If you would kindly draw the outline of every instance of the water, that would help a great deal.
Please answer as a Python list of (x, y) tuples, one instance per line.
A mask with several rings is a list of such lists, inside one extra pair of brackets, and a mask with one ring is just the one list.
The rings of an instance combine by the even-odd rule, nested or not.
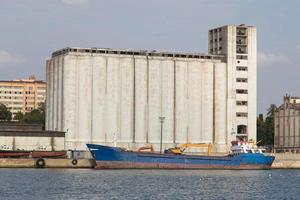
[(82, 169), (0, 169), (0, 199), (26, 200), (30, 199), (181, 199), (179, 200), (188, 199), (300, 199), (300, 170), (223, 170), (191, 170), (187, 171), (167, 170), (104, 170)]

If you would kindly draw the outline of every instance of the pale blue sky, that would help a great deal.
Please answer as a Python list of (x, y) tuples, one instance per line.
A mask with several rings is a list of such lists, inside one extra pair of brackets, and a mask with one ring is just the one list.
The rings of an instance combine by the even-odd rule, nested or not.
[(299, 88), (300, 84), (300, 69), (298, 63), (300, 63), (300, 1), (294, 0), (165, 0), (20, 0), (0, 0), (0, 79), (4, 80), (19, 78), (24, 78), (31, 74), (36, 74), (38, 78), (45, 79), (45, 61), (53, 51), (67, 46), (88, 47), (106, 47), (124, 49), (150, 49), (207, 53), (207, 33), (208, 29), (228, 24), (244, 24), (257, 26), (258, 33), (258, 113), (265, 112), (270, 103), (280, 104), (285, 93), (300, 96)]

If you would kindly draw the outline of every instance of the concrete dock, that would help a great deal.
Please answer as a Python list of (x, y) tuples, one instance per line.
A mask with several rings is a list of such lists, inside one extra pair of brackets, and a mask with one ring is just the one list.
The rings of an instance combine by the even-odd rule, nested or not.
[(275, 161), (273, 162), (272, 169), (300, 169), (300, 154), (298, 153), (274, 153), (276, 154), (271, 154), (275, 156)]
[[(94, 160), (92, 159), (57, 159), (43, 158), (42, 165), (43, 166), (39, 166), (38, 161), (38, 159), (28, 158), (1, 158), (0, 161), (0, 168), (93, 168), (94, 164)], [(300, 154), (294, 153), (277, 153), (271, 155), (275, 155), (276, 158), (272, 166), (272, 169), (300, 169)]]
[(38, 159), (26, 158), (4, 158), (0, 159), (0, 168), (92, 168), (94, 165), (94, 161), (91, 159), (53, 159), (43, 158), (44, 162), (44, 166), (38, 166), (37, 161), (38, 163)]

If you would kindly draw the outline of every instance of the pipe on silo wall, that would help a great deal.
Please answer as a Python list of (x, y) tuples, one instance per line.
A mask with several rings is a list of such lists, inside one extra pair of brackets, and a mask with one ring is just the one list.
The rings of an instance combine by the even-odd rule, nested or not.
[(106, 87), (107, 73), (106, 58), (102, 56), (95, 56), (94, 59), (93, 69), (92, 80), (93, 87), (92, 96), (92, 142), (95, 143), (105, 143), (105, 141), (106, 135), (105, 137), (106, 129), (106, 112), (105, 114), (106, 106)]
[(189, 105), (188, 111), (189, 115), (188, 120), (189, 118), (188, 131), (188, 142), (196, 143), (200, 143), (202, 138), (202, 112), (201, 108), (202, 100), (201, 94), (203, 85), (202, 84), (202, 77), (203, 79), (202, 72), (203, 64), (199, 62), (195, 61), (191, 61), (189, 62), (188, 63), (188, 107)]
[(201, 142), (206, 143), (212, 143), (213, 141), (213, 93), (214, 89), (213, 84), (213, 77), (214, 79), (213, 68), (214, 66), (212, 62), (206, 62), (202, 64), (202, 81), (201, 86), (202, 84), (201, 93), (202, 98), (201, 103), (201, 118), (202, 122), (201, 133)]
[(295, 110), (295, 147), (300, 147), (300, 118), (299, 114), (300, 114), (299, 110)]
[(49, 85), (50, 81), (50, 64), (51, 60), (47, 60), (46, 63), (46, 106), (45, 104), (46, 108), (46, 118), (45, 129), (47, 130), (51, 130), (49, 129), (50, 127), (49, 125), (50, 121), (50, 117), (49, 119), (50, 113), (50, 83)]
[(119, 99), (120, 89), (119, 91), (120, 85), (120, 83), (119, 58), (113, 57), (114, 56), (110, 57), (107, 57), (107, 101), (106, 116), (107, 132), (106, 138), (106, 142), (111, 143), (115, 142), (114, 141), (114, 135), (116, 135), (117, 142), (119, 140), (120, 136), (120, 121), (119, 116), (120, 110)]
[(136, 57), (135, 60), (135, 93), (135, 113), (134, 122), (133, 122), (135, 126), (135, 142), (141, 145), (142, 147), (143, 143), (147, 143), (147, 136), (148, 128), (147, 130), (148, 124), (147, 126), (148, 118), (148, 113), (147, 106), (148, 108), (147, 99), (148, 93), (147, 89), (148, 77), (148, 72), (147, 59), (144, 57)]
[(279, 112), (279, 124), (280, 122), (279, 131), (279, 146), (284, 146), (284, 136), (285, 138), (284, 129), (284, 115), (285, 117), (284, 109), (280, 109)]
[(77, 137), (78, 133), (77, 124), (78, 124), (77, 119), (78, 114), (77, 109), (77, 86), (78, 82), (77, 77), (77, 56), (69, 55), (68, 56), (64, 56), (63, 69), (63, 108), (62, 106), (63, 112), (63, 119), (62, 130), (66, 132), (65, 137), (66, 149), (75, 149), (75, 144), (74, 142), (78, 139)]
[(51, 58), (49, 65), (50, 63), (49, 68), (49, 74), (50, 72), (49, 81), (49, 86), (50, 90), (49, 95), (49, 123), (50, 121), (49, 126), (49, 130), (54, 130), (54, 123), (53, 118), (54, 112), (53, 107), (54, 109), (54, 87), (53, 85), (54, 73), (53, 69), (54, 71), (53, 62), (56, 60), (52, 59)]
[(289, 115), (288, 113), (289, 123), (289, 147), (294, 147), (295, 141), (295, 134), (294, 130), (295, 126), (294, 113), (294, 109), (292, 108), (290, 109), (289, 110)]
[(57, 129), (58, 131), (62, 131), (62, 113), (63, 115), (62, 108), (63, 104), (62, 101), (63, 96), (62, 93), (62, 85), (63, 67), (63, 56), (59, 56), (58, 71), (57, 70), (58, 75), (57, 86)]
[(175, 119), (175, 143), (187, 143), (188, 139), (188, 65), (186, 61), (179, 61), (177, 60), (175, 64), (176, 71), (176, 75), (175, 79), (176, 79), (175, 85), (176, 83), (175, 100), (176, 104), (175, 113), (176, 118)]
[(289, 147), (289, 133), (290, 135), (289, 129), (290, 125), (288, 124), (290, 124), (289, 119), (289, 112), (290, 108), (288, 107), (284, 109), (284, 118), (283, 116), (284, 122), (284, 145), (285, 147)]
[(58, 92), (57, 84), (58, 82), (58, 65), (59, 57), (55, 57), (52, 67), (53, 75), (52, 83), (53, 87), (53, 98), (52, 102), (53, 106), (52, 110), (53, 110), (52, 114), (52, 118), (53, 124), (52, 130), (57, 130), (57, 109), (58, 103), (57, 105), (58, 94), (57, 96)]
[(215, 63), (215, 68), (214, 73), (215, 71), (214, 84), (214, 121), (214, 143), (215, 143), (217, 147), (217, 151), (221, 151), (225, 150), (226, 146), (226, 103), (227, 99), (226, 92), (226, 64), (222, 63)]
[(149, 61), (148, 78), (149, 76), (148, 83), (148, 126), (148, 142), (151, 143), (156, 144), (155, 148), (157, 148), (160, 142), (160, 123), (159, 118), (162, 114), (161, 103), (161, 99), (162, 95), (161, 94), (162, 90), (161, 79), (161, 61), (155, 58), (149, 58), (148, 63)]
[(133, 105), (134, 85), (133, 87), (134, 79), (134, 62), (133, 58), (120, 57), (120, 62), (119, 66), (120, 74), (120, 98), (119, 102), (120, 108), (120, 130), (120, 136), (119, 140), (128, 147), (129, 144), (132, 144), (133, 140), (133, 110)]
[(174, 102), (175, 104), (174, 98), (175, 100), (174, 93), (174, 61), (170, 60), (162, 60), (161, 63), (161, 110), (161, 115), (165, 117), (164, 123), (163, 126), (163, 134), (162, 139), (163, 143), (168, 147), (175, 146), (173, 145), (174, 139)]
[(78, 57), (78, 88), (79, 86), (78, 91), (79, 91), (78, 96), (78, 114), (79, 118), (78, 125), (78, 133), (79, 131), (78, 138), (78, 148), (81, 149), (85, 148), (85, 143), (90, 142), (91, 130), (91, 88), (92, 90), (91, 83), (91, 77), (92, 61), (93, 61), (91, 57), (86, 55), (87, 56), (82, 56)]

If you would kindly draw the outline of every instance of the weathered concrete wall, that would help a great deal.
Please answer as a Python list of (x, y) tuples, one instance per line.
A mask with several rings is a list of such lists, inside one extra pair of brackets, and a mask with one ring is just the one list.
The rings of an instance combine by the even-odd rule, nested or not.
[(0, 130), (0, 149), (6, 149), (15, 150), (19, 149), (30, 150), (39, 150), (43, 149), (48, 150), (64, 150), (65, 148), (65, 132), (51, 131), (28, 130)]
[[(72, 159), (44, 159), (45, 163), (45, 168), (92, 168), (94, 165), (94, 161), (90, 159), (77, 159), (77, 163), (76, 165), (72, 164)], [(36, 163), (37, 159), (21, 159), (1, 158), (0, 161), (0, 168), (36, 168)]]
[[(237, 137), (241, 139), (251, 139), (256, 140), (256, 123), (257, 85), (256, 87), (257, 79), (257, 50), (256, 31), (256, 27), (242, 25), (238, 26), (232, 25), (225, 26), (216, 28), (209, 31), (209, 52), (216, 55), (220, 54), (226, 56), (227, 68), (227, 77), (226, 86), (228, 97), (226, 115), (228, 123), (226, 128), (227, 136), (227, 143), (229, 143)], [(238, 133), (237, 128), (240, 125), (247, 127), (246, 131), (242, 133)], [(237, 31), (243, 29), (245, 34), (237, 34)], [(237, 90), (246, 90), (246, 93), (238, 93)], [(244, 52), (236, 51), (241, 48), (245, 48)], [(239, 67), (246, 68), (243, 70), (238, 70)], [(244, 82), (238, 81), (238, 79), (244, 79)], [(239, 44), (243, 39), (242, 46), (239, 46)], [(245, 102), (243, 104), (237, 103), (241, 101)], [(242, 112), (243, 116), (237, 114)]]
[(226, 63), (216, 60), (185, 58), (173, 58), (154, 56), (140, 56), (108, 54), (72, 53), (57, 56), (48, 61), (47, 71), (48, 85), (50, 95), (47, 100), (47, 130), (66, 130), (66, 149), (86, 149), (85, 144), (90, 142), (94, 143), (112, 145), (116, 134), (117, 145), (129, 148), (135, 148), (151, 143), (157, 150), (160, 142), (160, 116), (166, 117), (163, 129), (163, 149), (188, 142), (214, 143), (215, 150), (226, 152), (230, 139), (228, 139), (227, 128), (228, 120), (226, 115), (228, 103), (227, 98), (227, 78)]
[(298, 153), (278, 153), (274, 154), (271, 154), (275, 156), (275, 160), (272, 165), (272, 168), (277, 169), (286, 169), (284, 168), (290, 169), (294, 169), (292, 168), (299, 169), (300, 167), (300, 154)]
[(300, 105), (298, 101), (294, 103), (294, 99), (295, 101), (299, 99), (299, 97), (294, 97), (286, 96), (285, 95), (283, 104), (276, 109), (274, 113), (274, 146), (276, 147), (295, 148), (299, 148), (300, 146)]
[(63, 137), (51, 138), (53, 137), (30, 137), (4, 136), (0, 136), (0, 146), (4, 145), (8, 146), (12, 149), (16, 150), (18, 149), (31, 150), (36, 150), (40, 148), (44, 148), (47, 150), (64, 150), (65, 148), (64, 144), (65, 140)]

